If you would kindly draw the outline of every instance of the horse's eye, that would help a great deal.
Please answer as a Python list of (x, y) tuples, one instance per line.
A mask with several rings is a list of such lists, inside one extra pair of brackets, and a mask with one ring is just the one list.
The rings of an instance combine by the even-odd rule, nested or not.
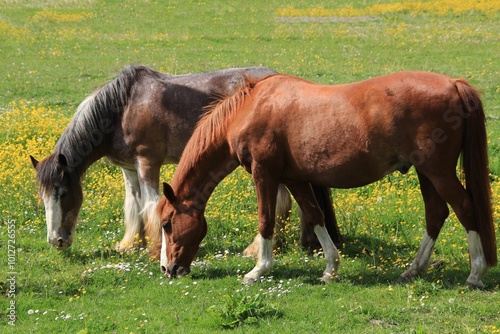
[(54, 195), (56, 199), (62, 199), (66, 196), (67, 192), (65, 188), (58, 186), (56, 186), (54, 190)]
[(171, 231), (171, 222), (172, 221), (168, 220), (164, 222), (163, 222), (162, 226), (164, 230), (166, 233), (170, 233)]
[(63, 188), (57, 185), (56, 185), (53, 190), (52, 196), (53, 194), (54, 199), (58, 200), (63, 198), (66, 194), (66, 190)]

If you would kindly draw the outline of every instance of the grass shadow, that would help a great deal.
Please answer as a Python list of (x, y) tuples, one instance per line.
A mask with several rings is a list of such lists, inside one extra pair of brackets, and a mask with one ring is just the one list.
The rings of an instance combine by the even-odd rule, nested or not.
[(61, 256), (67, 261), (72, 264), (87, 265), (97, 260), (105, 261), (111, 259), (115, 260), (117, 259), (123, 261), (133, 261), (139, 258), (144, 257), (144, 261), (149, 261), (148, 253), (143, 254), (143, 251), (133, 250), (126, 252), (118, 252), (112, 249), (94, 249), (90, 251), (82, 251), (78, 249), (73, 248), (69, 248), (61, 252)]
[[(418, 249), (418, 245), (399, 245), (393, 242), (388, 243), (384, 243), (382, 248), (377, 246), (381, 243), (375, 238), (363, 236), (354, 238), (347, 236), (343, 250), (344, 260), (355, 259), (358, 263), (357, 267), (359, 271), (352, 270), (344, 275), (341, 264), (339, 273), (342, 278), (349, 281), (354, 285), (371, 286), (379, 284), (412, 284), (398, 282), (400, 275), (407, 269)], [(461, 287), (466, 286), (466, 281), (470, 273), (470, 262), (456, 263), (453, 258), (438, 254), (434, 250), (427, 272), (424, 276), (416, 278), (433, 284), (439, 284), (441, 288), (450, 289), (455, 289)], [(491, 291), (498, 287), (500, 283), (499, 275), (495, 273), (499, 270), (492, 267), (482, 280), (485, 285), (484, 291)]]

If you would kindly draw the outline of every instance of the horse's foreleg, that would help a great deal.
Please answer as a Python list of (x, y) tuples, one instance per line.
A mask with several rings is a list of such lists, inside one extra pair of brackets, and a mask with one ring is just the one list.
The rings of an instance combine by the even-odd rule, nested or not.
[(243, 284), (250, 284), (256, 281), (262, 276), (270, 272), (272, 268), (272, 258), (273, 254), (272, 243), (273, 232), (275, 223), (276, 198), (278, 189), (278, 183), (274, 177), (268, 173), (266, 169), (258, 166), (252, 169), (252, 174), (256, 188), (258, 203), (259, 233), (257, 238), (259, 247), (256, 266), (248, 273), (243, 278)]
[(257, 263), (255, 267), (249, 272), (244, 276), (242, 283), (245, 284), (251, 284), (258, 280), (262, 276), (270, 272), (272, 268), (272, 237), (267, 239), (261, 236), (260, 232), (255, 239), (257, 241), (259, 248), (257, 256)]
[[(287, 220), (288, 220), (290, 211), (292, 206), (290, 195), (288, 191), (284, 185), (280, 184), (278, 188), (278, 192), (276, 204), (276, 222), (275, 226), (274, 235), (273, 249), (278, 249), (282, 247), (283, 243), (283, 230)], [(259, 233), (257, 235), (252, 243), (243, 251), (243, 255), (255, 258), (257, 258), (260, 241)]]
[(125, 186), (124, 220), (125, 226), (125, 233), (123, 238), (116, 246), (116, 251), (125, 251), (134, 247), (134, 243), (136, 235), (140, 235), (142, 222), (141, 221), (140, 213), (141, 209), (141, 201), (139, 179), (136, 170), (126, 169), (122, 168)]
[(419, 178), (421, 191), (425, 205), (426, 225), (426, 231), (420, 245), (419, 249), (415, 258), (408, 269), (399, 277), (399, 282), (408, 282), (418, 276), (422, 276), (426, 274), (430, 258), (437, 238), (446, 218), (448, 217), (449, 211), (446, 203), (441, 197), (434, 186), (428, 178), (417, 170), (417, 173)]
[(324, 216), (318, 204), (312, 188), (309, 183), (290, 183), (286, 185), (296, 200), (302, 210), (305, 223), (313, 227), (315, 233), (322, 247), (327, 265), (322, 277), (323, 281), (328, 283), (333, 279), (337, 278), (337, 274), (340, 261), (340, 256), (324, 224)]

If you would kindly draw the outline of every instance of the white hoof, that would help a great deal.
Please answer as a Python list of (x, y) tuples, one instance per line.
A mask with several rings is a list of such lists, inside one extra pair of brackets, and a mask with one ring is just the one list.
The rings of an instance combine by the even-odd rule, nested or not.
[(480, 289), (480, 290), (484, 289), (484, 285), (482, 281), (480, 280), (476, 280), (472, 279), (469, 277), (466, 282), (471, 289)]
[(247, 276), (245, 276), (242, 281), (242, 284), (245, 285), (251, 285), (255, 283), (258, 279), (253, 277)]
[(124, 252), (129, 251), (135, 249), (134, 243), (124, 242), (122, 241), (116, 244), (115, 250), (118, 252)]

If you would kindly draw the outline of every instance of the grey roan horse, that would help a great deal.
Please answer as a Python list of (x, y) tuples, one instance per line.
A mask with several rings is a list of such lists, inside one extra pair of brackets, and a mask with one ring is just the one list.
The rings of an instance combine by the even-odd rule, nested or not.
[[(45, 205), (47, 225), (47, 241), (58, 249), (65, 249), (71, 245), (74, 237), (77, 218), (83, 199), (81, 178), (90, 165), (104, 157), (122, 169), (125, 182), (125, 235), (115, 248), (120, 252), (132, 248), (138, 237), (145, 246), (144, 222), (153, 217), (159, 197), (159, 175), (162, 164), (177, 163), (186, 144), (205, 109), (219, 97), (230, 95), (244, 84), (244, 77), (259, 78), (275, 73), (273, 70), (263, 67), (235, 68), (197, 74), (173, 75), (158, 72), (143, 66), (126, 66), (119, 75), (86, 98), (80, 105), (70, 123), (55, 146), (54, 153), (40, 162), (30, 157), (37, 172), (37, 180), (40, 185), (40, 195)], [(335, 242), (341, 242), (336, 223), (328, 188), (315, 187), (318, 202), (322, 203), (330, 234)], [(277, 216), (287, 217), (290, 207), (290, 195), (282, 185), (278, 197)], [(319, 246), (312, 230), (308, 230), (303, 226), (301, 239), (303, 246), (313, 248)], [(151, 256), (158, 257), (161, 240), (150, 240)], [(253, 250), (247, 249), (247, 254), (255, 255), (255, 244)]]

